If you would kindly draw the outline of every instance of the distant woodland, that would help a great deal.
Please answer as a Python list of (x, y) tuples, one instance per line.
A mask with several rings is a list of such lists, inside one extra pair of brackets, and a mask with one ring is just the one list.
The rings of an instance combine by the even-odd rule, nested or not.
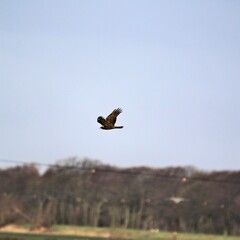
[(49, 166), (44, 173), (40, 174), (38, 167), (33, 164), (14, 167), (0, 170), (0, 227), (12, 223), (19, 224), (30, 223), (32, 228), (49, 227), (55, 224), (108, 227), (113, 227), (162, 230), (167, 231), (198, 232), (236, 235), (240, 235), (240, 171), (203, 172), (191, 167), (172, 167), (159, 169), (142, 167), (134, 168), (120, 168), (103, 164), (100, 162), (87, 159), (80, 159), (73, 157), (58, 162), (53, 166)]

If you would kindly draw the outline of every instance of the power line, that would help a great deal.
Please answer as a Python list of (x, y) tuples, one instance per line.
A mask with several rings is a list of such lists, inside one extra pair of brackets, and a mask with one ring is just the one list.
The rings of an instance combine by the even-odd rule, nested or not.
[(194, 177), (190, 177), (182, 175), (172, 174), (164, 174), (156, 172), (157, 173), (142, 171), (138, 171), (131, 169), (114, 169), (114, 167), (108, 168), (104, 168), (103, 169), (104, 165), (89, 167), (84, 168), (80, 166), (64, 166), (56, 164), (50, 164), (34, 162), (31, 163), (29, 162), (12, 160), (8, 159), (0, 159), (0, 163), (1, 162), (16, 164), (28, 165), (32, 164), (44, 167), (52, 168), (73, 169), (77, 169), (84, 172), (88, 172), (92, 174), (94, 174), (98, 172), (110, 173), (121, 174), (134, 175), (132, 176), (140, 175), (156, 177), (163, 178), (171, 179), (175, 179), (179, 180), (184, 183), (185, 182), (193, 181), (210, 182), (219, 183), (236, 184), (240, 184), (240, 182), (231, 180), (221, 179), (216, 179), (208, 177), (198, 177), (200, 176)]
[[(177, 175), (169, 175), (154, 173), (134, 171), (129, 171), (122, 169), (105, 169), (96, 167), (86, 168), (82, 168), (78, 166), (62, 166), (55, 164), (33, 163), (4, 159), (0, 159), (0, 162), (11, 163), (13, 164), (36, 165), (47, 167), (51, 167), (59, 169), (77, 169), (91, 175), (100, 172), (118, 174), (128, 174), (132, 176), (138, 176), (136, 175), (157, 177), (171, 179), (175, 180), (179, 180), (184, 183), (184, 182), (197, 181), (212, 182), (223, 183), (240, 184), (234, 181), (229, 181), (207, 178), (201, 178), (185, 177)], [(37, 200), (43, 200), (58, 199), (62, 201), (81, 202), (86, 200), (84, 196), (84, 192), (77, 192), (73, 193), (70, 189), (63, 189), (62, 186), (54, 187), (55, 188), (39, 189), (35, 192), (34, 189), (29, 189), (28, 192), (22, 192), (22, 187), (15, 188), (10, 191), (2, 192), (3, 197), (11, 196), (11, 194), (15, 194), (21, 192), (21, 194)], [(105, 194), (99, 196), (97, 201), (101, 201), (108, 204), (115, 204), (117, 199), (122, 204), (126, 203), (127, 204), (129, 200), (129, 196), (119, 196), (119, 192), (117, 190), (116, 192), (111, 189), (105, 188)], [(159, 198), (151, 194), (149, 195), (144, 196), (146, 203), (151, 205), (156, 206), (156, 204), (165, 204), (168, 199), (168, 202), (171, 196), (167, 196), (164, 198)], [(207, 201), (203, 200), (203, 204)]]
[(21, 164), (28, 165), (33, 164), (46, 167), (53, 167), (57, 165), (55, 164), (50, 164), (38, 163), (33, 161), (33, 162), (18, 161), (16, 160), (4, 159), (0, 159), (0, 162), (10, 163), (17, 164)]

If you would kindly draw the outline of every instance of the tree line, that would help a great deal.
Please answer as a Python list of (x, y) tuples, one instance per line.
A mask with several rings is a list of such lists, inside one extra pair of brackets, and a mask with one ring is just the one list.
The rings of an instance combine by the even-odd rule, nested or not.
[(240, 235), (240, 171), (203, 172), (192, 167), (171, 167), (158, 169), (145, 167), (129, 168), (120, 168), (103, 164), (98, 161), (73, 157), (57, 162), (55, 166), (51, 166), (41, 175), (37, 165), (29, 164), (0, 170), (0, 226), (12, 223), (20, 224), (30, 223), (32, 228), (45, 227), (50, 227), (55, 224), (108, 227), (135, 228), (140, 229), (156, 229), (168, 231), (197, 232), (237, 235)]

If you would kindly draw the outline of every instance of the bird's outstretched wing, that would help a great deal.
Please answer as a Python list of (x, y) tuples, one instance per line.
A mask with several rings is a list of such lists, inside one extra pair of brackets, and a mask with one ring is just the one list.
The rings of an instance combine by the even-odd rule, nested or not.
[(114, 109), (112, 113), (109, 115), (107, 117), (105, 121), (106, 121), (113, 125), (116, 123), (117, 116), (122, 112), (122, 109), (120, 108), (116, 108), (118, 109)]

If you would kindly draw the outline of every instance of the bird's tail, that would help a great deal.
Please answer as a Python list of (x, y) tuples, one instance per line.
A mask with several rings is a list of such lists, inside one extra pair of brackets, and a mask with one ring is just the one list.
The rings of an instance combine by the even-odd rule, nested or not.
[(114, 128), (119, 129), (123, 128), (123, 126), (114, 126)]

